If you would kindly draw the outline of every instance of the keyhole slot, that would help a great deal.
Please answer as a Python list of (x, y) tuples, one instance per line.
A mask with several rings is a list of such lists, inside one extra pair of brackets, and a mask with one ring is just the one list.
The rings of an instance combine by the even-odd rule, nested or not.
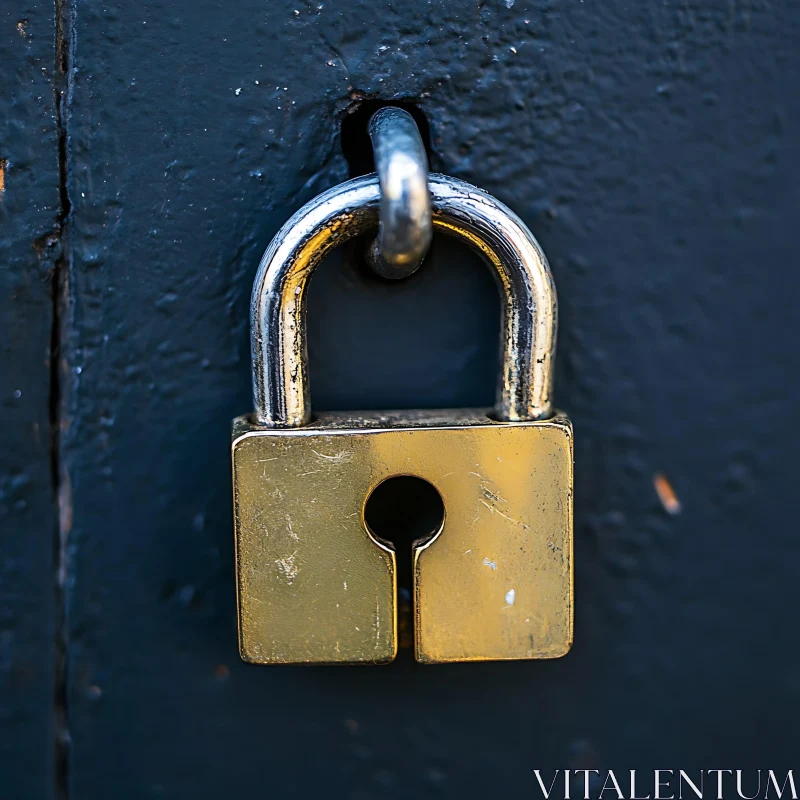
[(376, 537), (393, 548), (396, 554), (398, 594), (398, 623), (401, 648), (413, 644), (412, 546), (429, 540), (441, 530), (445, 515), (445, 507), (440, 494), (430, 482), (414, 476), (402, 475), (386, 479), (371, 492), (367, 499), (364, 510), (364, 520), (370, 532)]

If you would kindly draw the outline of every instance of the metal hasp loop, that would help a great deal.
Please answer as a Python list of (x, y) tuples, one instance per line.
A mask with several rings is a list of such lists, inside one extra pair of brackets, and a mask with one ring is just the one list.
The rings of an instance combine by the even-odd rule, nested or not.
[(431, 202), (428, 187), (428, 166), (426, 154), (416, 123), (411, 115), (397, 107), (386, 107), (376, 112), (370, 120), (369, 129), (381, 192), (379, 234), (367, 249), (367, 260), (374, 271), (385, 278), (398, 279), (407, 277), (418, 269), (429, 247), (432, 236), (432, 219)]
[[(350, 180), (319, 195), (298, 211), (275, 236), (260, 262), (251, 298), (251, 329), (255, 412), (258, 423), (271, 427), (300, 427), (311, 420), (307, 361), (305, 307), (308, 279), (327, 253), (350, 238), (375, 228), (378, 222), (381, 193), (376, 175)], [(472, 245), (488, 260), (497, 276), (503, 301), (501, 340), (502, 362), (494, 418), (501, 421), (543, 420), (551, 415), (552, 367), (556, 340), (557, 308), (555, 289), (547, 260), (531, 232), (513, 212), (485, 192), (452, 177), (431, 174), (429, 180), (434, 226)]]

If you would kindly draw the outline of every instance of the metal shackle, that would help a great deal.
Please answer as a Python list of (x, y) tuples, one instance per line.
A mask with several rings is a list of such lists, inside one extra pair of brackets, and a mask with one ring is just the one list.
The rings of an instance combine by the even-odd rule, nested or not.
[[(255, 279), (251, 301), (251, 333), (255, 413), (258, 423), (267, 427), (292, 428), (308, 424), (311, 418), (306, 343), (306, 290), (310, 276), (328, 252), (349, 239), (377, 227), (381, 193), (376, 175), (371, 175), (348, 181), (322, 193), (301, 208), (278, 232), (263, 255)], [(500, 421), (528, 421), (546, 418), (551, 414), (552, 371), (557, 329), (557, 305), (555, 289), (546, 257), (528, 228), (510, 209), (488, 194), (467, 183), (448, 176), (431, 174), (428, 179), (435, 227), (468, 243), (488, 260), (497, 275), (503, 301), (501, 343), (502, 365), (493, 417)]]
[(369, 129), (381, 191), (380, 218), (378, 235), (367, 250), (367, 260), (377, 274), (390, 279), (400, 279), (408, 276), (418, 269), (429, 248), (432, 236), (432, 213), (428, 179), (428, 163), (424, 145), (415, 121), (407, 111), (394, 107), (386, 107), (375, 113), (370, 121)]

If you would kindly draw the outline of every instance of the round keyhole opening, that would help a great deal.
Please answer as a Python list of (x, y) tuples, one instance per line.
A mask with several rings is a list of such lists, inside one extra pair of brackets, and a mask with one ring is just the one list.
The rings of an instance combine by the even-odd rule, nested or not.
[(445, 511), (441, 496), (431, 483), (418, 477), (403, 475), (387, 479), (378, 485), (368, 497), (364, 513), (365, 521), (371, 532), (379, 539), (392, 543), (398, 555), (410, 551), (413, 542), (433, 536), (441, 528)]
[(387, 479), (377, 486), (369, 496), (365, 505), (364, 518), (369, 529), (375, 537), (393, 546), (396, 553), (398, 596), (398, 619), (400, 647), (410, 647), (413, 643), (412, 600), (412, 544), (430, 539), (441, 529), (445, 514), (444, 504), (438, 491), (426, 480), (412, 476), (398, 476)]
[(374, 536), (393, 546), (397, 555), (398, 587), (411, 589), (411, 549), (414, 542), (431, 538), (440, 530), (444, 519), (445, 511), (441, 496), (431, 483), (418, 477), (403, 475), (386, 479), (375, 488), (367, 499), (364, 512), (365, 522)]

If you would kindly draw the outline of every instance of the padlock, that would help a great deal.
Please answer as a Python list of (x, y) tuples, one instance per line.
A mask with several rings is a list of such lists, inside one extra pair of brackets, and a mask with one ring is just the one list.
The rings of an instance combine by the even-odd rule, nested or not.
[(570, 650), (573, 626), (573, 574), (572, 557), (573, 463), (572, 426), (565, 415), (551, 410), (552, 373), (556, 333), (556, 297), (549, 266), (533, 235), (513, 212), (481, 190), (448, 176), (429, 176), (434, 226), (470, 244), (484, 256), (497, 276), (503, 302), (501, 365), (497, 404), (492, 411), (472, 409), (310, 414), (304, 300), (310, 274), (332, 248), (377, 226), (380, 189), (375, 175), (354, 179), (319, 195), (291, 218), (266, 249), (255, 280), (251, 305), (253, 374), (255, 413), (233, 420), (232, 451), (240, 657), (251, 663), (386, 663), (397, 654), (397, 584), (394, 546), (376, 537), (365, 522), (365, 504), (372, 491), (387, 478), (409, 474), (430, 482), (440, 494), (445, 510), (443, 524), (431, 537), (412, 546), (415, 657), (423, 663), (560, 657)]

